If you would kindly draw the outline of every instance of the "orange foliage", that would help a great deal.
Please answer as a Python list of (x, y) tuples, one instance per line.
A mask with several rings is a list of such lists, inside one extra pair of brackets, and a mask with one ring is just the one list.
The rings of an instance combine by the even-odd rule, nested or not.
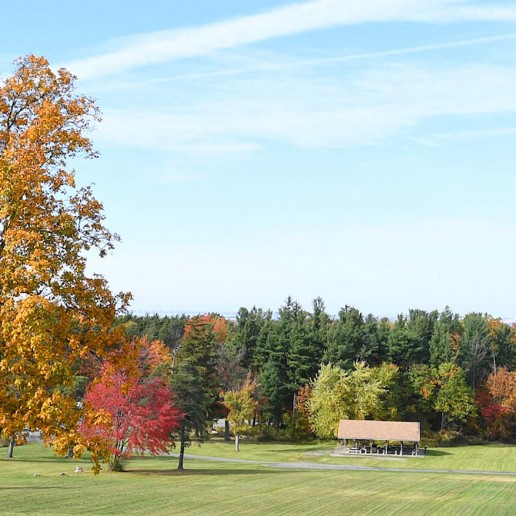
[(516, 372), (509, 372), (505, 367), (500, 367), (495, 374), (491, 374), (486, 381), (486, 387), (488, 390), (494, 401), (504, 407), (506, 407), (515, 412), (516, 412)]
[(308, 418), (309, 414), (308, 402), (309, 402), (312, 393), (312, 389), (309, 385), (305, 385), (299, 389), (296, 395), (296, 412), (302, 414)]
[(451, 333), (453, 351), (456, 353), (458, 353), (459, 346), (460, 342), (460, 334), (456, 333), (453, 333), (452, 335)]
[(184, 338), (187, 339), (191, 331), (192, 325), (211, 325), (212, 330), (216, 337), (216, 342), (220, 344), (226, 342), (228, 333), (228, 322), (224, 317), (211, 314), (205, 314), (190, 319), (185, 326)]
[(161, 340), (154, 340), (149, 343), (149, 365), (154, 368), (164, 363), (168, 363), (172, 361), (172, 355), (170, 351), (166, 346)]
[(111, 330), (116, 310), (126, 305), (130, 295), (112, 295), (104, 278), (86, 273), (86, 251), (97, 250), (102, 257), (119, 238), (104, 227), (103, 207), (88, 188), (77, 188), (73, 170), (67, 168), (67, 159), (81, 156), (96, 157), (90, 141), (85, 134), (100, 117), (92, 99), (74, 94), (74, 77), (64, 69), (53, 72), (44, 58), (28, 56), (17, 61), (14, 75), (0, 82), (0, 427), (7, 436), (26, 428), (38, 428), (66, 449), (80, 415), (71, 391), (78, 364), (88, 356), (105, 357), (126, 338), (120, 330)]
[(486, 423), (487, 431), (488, 436), (495, 439), (508, 437), (511, 433), (512, 428), (515, 426), (516, 404), (516, 372), (511, 372), (502, 367), (488, 377), (485, 387), (477, 392), (476, 401), (482, 415)]

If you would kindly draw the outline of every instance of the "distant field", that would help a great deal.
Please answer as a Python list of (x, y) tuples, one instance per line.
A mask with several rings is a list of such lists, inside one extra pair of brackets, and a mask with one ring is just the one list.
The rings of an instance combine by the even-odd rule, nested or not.
[[(5, 448), (0, 450), (0, 514), (216, 514), (397, 514), (508, 514), (516, 514), (516, 477), (504, 476), (471, 475), (360, 471), (285, 470), (258, 465), (209, 462), (198, 459), (186, 459), (187, 472), (177, 473), (177, 459), (169, 457), (132, 459), (127, 473), (103, 473), (95, 478), (89, 471), (90, 465), (87, 460), (75, 461), (53, 457), (51, 451), (38, 444), (16, 448), (14, 460), (4, 459)], [(418, 462), (421, 466), (435, 468), (440, 459), (447, 461), (445, 468), (460, 469), (479, 469), (478, 464), (489, 466), (487, 457), (492, 454), (498, 470), (515, 461), (515, 447), (473, 447), (450, 449), (458, 452), (448, 455), (434, 455)], [(313, 445), (306, 447), (298, 445), (244, 443), (239, 458), (271, 461), (318, 460), (329, 461), (329, 456), (305, 456), (306, 451), (322, 453), (329, 447)], [(206, 455), (238, 456), (228, 444), (219, 442), (188, 450)], [(86, 473), (74, 474), (73, 470), (79, 463)], [(362, 465), (363, 460), (353, 459)]]

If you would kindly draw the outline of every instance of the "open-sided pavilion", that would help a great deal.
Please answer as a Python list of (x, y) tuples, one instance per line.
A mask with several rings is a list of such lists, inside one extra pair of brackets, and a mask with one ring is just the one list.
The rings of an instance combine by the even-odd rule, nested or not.
[[(343, 448), (347, 453), (393, 455), (416, 456), (423, 456), (422, 450), (418, 447), (421, 439), (419, 422), (380, 421), (358, 420), (343, 420), (339, 422), (338, 436), (343, 442)], [(384, 443), (379, 446), (378, 442)], [(394, 445), (390, 443), (400, 443)], [(351, 446), (348, 445), (351, 440)]]

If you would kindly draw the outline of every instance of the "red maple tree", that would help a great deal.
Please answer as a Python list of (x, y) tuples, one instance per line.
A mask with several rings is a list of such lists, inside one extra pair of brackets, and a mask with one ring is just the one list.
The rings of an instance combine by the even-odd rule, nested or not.
[(119, 371), (114, 373), (106, 369), (104, 375), (87, 390), (84, 400), (87, 409), (85, 417), (80, 425), (80, 431), (83, 438), (90, 442), (104, 442), (103, 448), (110, 452), (110, 469), (115, 470), (123, 469), (124, 460), (130, 457), (132, 453), (142, 453), (146, 451), (154, 455), (167, 452), (170, 446), (175, 446), (171, 433), (179, 427), (179, 423), (183, 415), (174, 403), (172, 394), (162, 379), (156, 378), (152, 379), (131, 377)]

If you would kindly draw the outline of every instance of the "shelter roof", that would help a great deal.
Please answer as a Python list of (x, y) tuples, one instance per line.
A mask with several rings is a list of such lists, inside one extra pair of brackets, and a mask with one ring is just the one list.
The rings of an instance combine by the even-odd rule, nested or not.
[(341, 439), (358, 439), (420, 442), (420, 422), (414, 422), (380, 421), (356, 420), (341, 420), (339, 425), (338, 436)]

